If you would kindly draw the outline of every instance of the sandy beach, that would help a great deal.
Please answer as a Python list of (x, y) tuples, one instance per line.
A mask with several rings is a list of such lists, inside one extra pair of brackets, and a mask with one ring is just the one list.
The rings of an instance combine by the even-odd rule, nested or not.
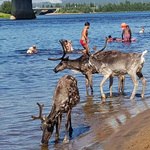
[[(77, 138), (70, 144), (69, 149), (71, 148), (75, 150), (79, 149), (82, 150), (147, 150), (145, 149), (149, 150), (150, 148), (150, 109), (140, 113), (135, 117), (134, 117), (126, 122), (125, 124), (120, 127), (119, 127), (117, 132), (114, 132), (113, 128), (111, 128), (108, 124), (104, 124), (102, 125), (104, 126), (99, 128), (98, 124), (101, 123), (97, 121), (91, 128), (89, 132)], [(105, 141), (102, 146), (100, 143), (100, 141)]]
[[(82, 135), (72, 140), (69, 145), (63, 145), (64, 150), (65, 149), (82, 150), (141, 150), (150, 149), (150, 109), (146, 110), (139, 113), (134, 117), (130, 118), (130, 114), (129, 114), (125, 111), (120, 110), (119, 114), (121, 113), (128, 117), (127, 121), (123, 124), (121, 122), (117, 117), (118, 113), (116, 114), (111, 114), (107, 116), (105, 116), (89, 114), (89, 120), (85, 122), (81, 122), (86, 126), (90, 126), (90, 128), (89, 132), (85, 133)], [(108, 120), (113, 117), (111, 116), (116, 117), (116, 121), (118, 121), (118, 127), (116, 124), (114, 125), (111, 124), (111, 119), (108, 123)]]
[(111, 148), (111, 150), (141, 150), (150, 149), (150, 109), (145, 111), (141, 113), (140, 113), (135, 117), (127, 121), (124, 125), (120, 127), (118, 132), (113, 134), (107, 142), (105, 142), (103, 146), (104, 150), (107, 150)]

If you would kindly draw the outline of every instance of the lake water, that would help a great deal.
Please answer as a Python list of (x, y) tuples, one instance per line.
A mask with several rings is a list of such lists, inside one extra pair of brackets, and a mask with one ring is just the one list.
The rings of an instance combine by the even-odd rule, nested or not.
[[(63, 15), (39, 16), (34, 20), (18, 20), (0, 19), (0, 149), (9, 150), (22, 150), (67, 149), (73, 149), (66, 146), (63, 148), (62, 142), (64, 134), (64, 120), (62, 121), (61, 134), (61, 140), (56, 144), (53, 135), (49, 142), (49, 147), (44, 148), (39, 145), (41, 139), (40, 120), (33, 121), (30, 115), (38, 115), (38, 107), (35, 102), (39, 102), (45, 105), (43, 109), (43, 114), (48, 114), (51, 109), (52, 100), (55, 86), (60, 78), (66, 74), (72, 74), (78, 79), (78, 86), (80, 91), (81, 101), (73, 110), (72, 115), (73, 115), (72, 120), (74, 131), (71, 141), (77, 138), (81, 135), (90, 130), (91, 123), (89, 120), (93, 117), (98, 114), (102, 122), (107, 121), (113, 129), (117, 130), (117, 127), (121, 125), (116, 121), (116, 117), (119, 119), (122, 124), (128, 119), (135, 116), (140, 112), (149, 108), (150, 104), (150, 91), (149, 87), (150, 83), (150, 66), (150, 44), (149, 40), (150, 34), (150, 12), (128, 12), (126, 13), (79, 14)], [(127, 52), (132, 52), (141, 53), (145, 50), (149, 51), (145, 56), (146, 61), (142, 71), (147, 80), (145, 99), (142, 99), (138, 96), (141, 92), (142, 85), (141, 81), (133, 103), (129, 98), (132, 92), (133, 84), (129, 76), (126, 76), (125, 90), (126, 94), (125, 96), (116, 95), (113, 99), (108, 98), (105, 103), (100, 106), (99, 104), (101, 100), (99, 86), (102, 76), (97, 74), (93, 75), (94, 97), (90, 97), (86, 96), (85, 78), (81, 73), (75, 73), (70, 70), (65, 70), (56, 74), (52, 71), (59, 61), (52, 62), (48, 60), (49, 57), (54, 58), (62, 57), (62, 49), (59, 40), (62, 39), (72, 40), (72, 45), (77, 53), (78, 48), (82, 48), (79, 41), (81, 36), (81, 31), (86, 21), (89, 21), (91, 25), (89, 31), (89, 38), (91, 41), (90, 45), (91, 53), (95, 52), (91, 49), (96, 45), (100, 50), (104, 45), (106, 36), (111, 35), (115, 37), (121, 38), (121, 23), (126, 22), (130, 27), (132, 31), (132, 38), (136, 38), (136, 41), (129, 44), (125, 44), (120, 42), (115, 42), (109, 43), (106, 49), (112, 49)], [(31, 45), (36, 45), (39, 52), (38, 54), (30, 55), (26, 55), (26, 51)], [(117, 94), (118, 79), (114, 78), (113, 93)], [(104, 86), (104, 92), (109, 95), (108, 82), (106, 82)], [(81, 55), (74, 53), (68, 55), (73, 59), (78, 57)], [(141, 25), (143, 25), (145, 29), (145, 33), (140, 35)], [(119, 113), (121, 110), (125, 110), (127, 113)], [(116, 116), (111, 116), (118, 112)], [(124, 114), (128, 114), (129, 118)], [(74, 149), (79, 149), (78, 146)], [(101, 146), (101, 140), (99, 144)]]

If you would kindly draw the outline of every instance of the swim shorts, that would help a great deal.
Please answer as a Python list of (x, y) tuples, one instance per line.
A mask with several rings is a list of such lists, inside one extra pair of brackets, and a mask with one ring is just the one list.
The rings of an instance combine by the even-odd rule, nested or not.
[(130, 41), (130, 34), (125, 34), (124, 36), (124, 40), (125, 42)]
[(85, 40), (80, 39), (80, 42), (83, 47), (86, 47), (87, 44)]

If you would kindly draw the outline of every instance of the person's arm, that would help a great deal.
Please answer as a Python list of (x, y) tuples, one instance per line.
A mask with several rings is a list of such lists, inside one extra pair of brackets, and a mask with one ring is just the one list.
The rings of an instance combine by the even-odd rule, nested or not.
[(129, 29), (130, 37), (130, 41), (132, 38), (131, 29)]
[(124, 33), (124, 29), (122, 32), (122, 41), (124, 38), (123, 37)]

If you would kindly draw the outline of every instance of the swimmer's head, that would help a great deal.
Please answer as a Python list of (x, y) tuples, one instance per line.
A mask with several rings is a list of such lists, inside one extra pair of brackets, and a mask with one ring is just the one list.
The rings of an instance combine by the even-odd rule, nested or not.
[(108, 37), (108, 38), (112, 38), (110, 34)]
[(85, 25), (88, 30), (90, 26), (90, 23), (88, 22), (86, 22)]
[(36, 45), (31, 46), (34, 48), (36, 48)]
[(87, 22), (86, 21), (85, 26), (90, 26), (90, 24), (91, 23)]

